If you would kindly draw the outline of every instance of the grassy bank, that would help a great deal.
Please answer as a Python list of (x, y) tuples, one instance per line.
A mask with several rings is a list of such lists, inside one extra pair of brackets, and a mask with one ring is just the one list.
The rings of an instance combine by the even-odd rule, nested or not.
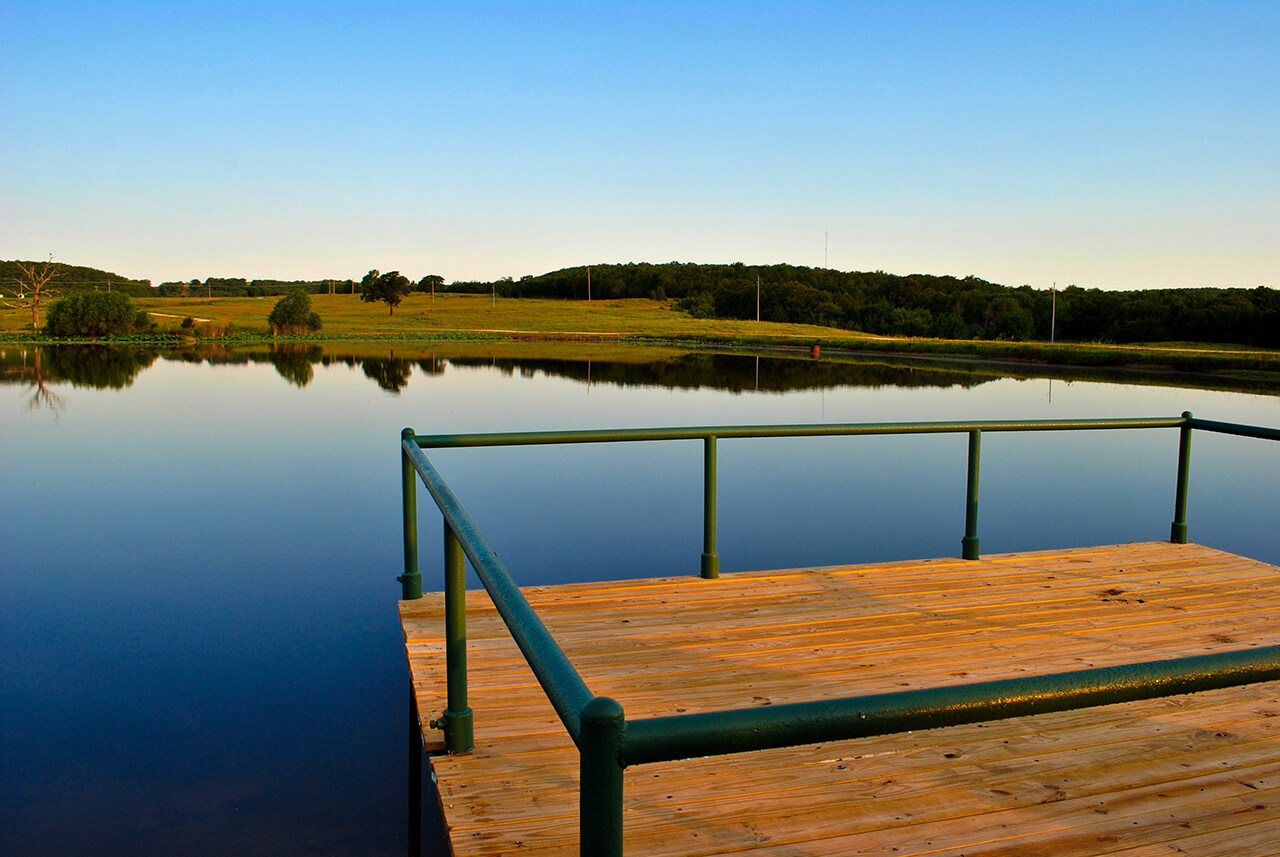
[[(924, 355), (933, 360), (996, 361), (1160, 373), (1235, 376), (1280, 389), (1280, 352), (1194, 343), (1119, 345), (1088, 343), (1057, 344), (1017, 342), (888, 338), (816, 326), (747, 321), (696, 319), (671, 309), (668, 303), (641, 299), (582, 302), (535, 299), (492, 299), (484, 295), (411, 295), (389, 316), (385, 305), (365, 303), (350, 295), (313, 296), (313, 306), (323, 319), (324, 331), (306, 338), (316, 341), (365, 340), (569, 340), (704, 347), (811, 348), (903, 355)], [(269, 341), (266, 318), (274, 304), (275, 298), (143, 298), (134, 302), (153, 315), (160, 337), (241, 341)], [(29, 314), (7, 308), (0, 311), (0, 338), (29, 339)]]

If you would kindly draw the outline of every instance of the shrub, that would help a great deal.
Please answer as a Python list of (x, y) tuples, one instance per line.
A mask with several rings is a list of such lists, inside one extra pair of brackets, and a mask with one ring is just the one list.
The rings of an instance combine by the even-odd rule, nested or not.
[(97, 337), (128, 334), (133, 332), (138, 313), (129, 297), (121, 292), (84, 291), (57, 299), (50, 305), (47, 317), (46, 334), (56, 337)]
[(316, 331), (322, 327), (320, 316), (311, 310), (311, 298), (303, 289), (294, 289), (277, 302), (269, 315), (267, 320), (273, 335)]
[(211, 338), (223, 336), (227, 333), (228, 326), (225, 322), (219, 321), (196, 322), (194, 329), (196, 336), (203, 338)]

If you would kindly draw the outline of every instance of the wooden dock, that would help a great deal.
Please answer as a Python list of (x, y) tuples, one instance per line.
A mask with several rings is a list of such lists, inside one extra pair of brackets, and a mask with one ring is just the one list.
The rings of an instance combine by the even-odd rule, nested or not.
[[(526, 588), (524, 592), (594, 693), (615, 697), (632, 718), (811, 700), (1081, 669), (1280, 644), (1280, 568), (1200, 546), (1159, 542), (982, 557), (728, 574), (717, 580), (683, 577)], [(627, 855), (967, 855), (1277, 855), (1280, 847), (1280, 682), (886, 737), (637, 766), (626, 770), (624, 820)], [(483, 590), (468, 594), (468, 651), (476, 746), (471, 754), (432, 757), (455, 854), (578, 854), (578, 754)], [(425, 724), (444, 707), (443, 596), (437, 593), (399, 604), (419, 710)], [(441, 750), (439, 732), (423, 728), (428, 750)]]

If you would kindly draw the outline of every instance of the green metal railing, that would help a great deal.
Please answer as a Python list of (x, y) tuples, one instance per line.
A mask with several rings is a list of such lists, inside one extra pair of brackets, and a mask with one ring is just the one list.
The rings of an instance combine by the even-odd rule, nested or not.
[(1026, 421), (937, 422), (776, 426), (742, 426), (418, 436), (410, 427), (401, 432), (404, 527), (404, 572), (400, 577), (403, 599), (420, 598), (415, 473), (431, 494), (443, 516), (447, 685), (446, 708), (435, 726), (443, 730), (446, 749), (453, 754), (473, 749), (473, 713), (467, 701), (466, 659), (465, 560), (469, 560), (580, 753), (580, 847), (582, 855), (622, 855), (622, 772), (631, 765), (863, 737), (1101, 705), (1280, 679), (1280, 645), (1032, 677), (802, 703), (628, 721), (617, 700), (594, 696), (422, 449), (439, 448), (690, 440), (701, 440), (704, 446), (702, 578), (717, 578), (719, 561), (716, 549), (716, 464), (718, 439), (938, 433), (967, 433), (969, 442), (965, 532), (960, 542), (964, 559), (979, 559), (978, 504), (981, 435), (985, 432), (1057, 431), (1178, 428), (1180, 437), (1171, 542), (1185, 543), (1191, 432), (1197, 430), (1280, 441), (1280, 430), (1195, 419), (1189, 412), (1175, 418)]

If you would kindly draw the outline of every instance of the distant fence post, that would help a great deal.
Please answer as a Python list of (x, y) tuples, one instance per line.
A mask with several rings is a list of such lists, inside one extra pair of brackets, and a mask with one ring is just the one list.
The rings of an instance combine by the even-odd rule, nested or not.
[(1182, 413), (1184, 421), (1180, 428), (1179, 450), (1174, 519), (1171, 526), (1170, 542), (1178, 544), (1187, 544), (1188, 532), (1186, 514), (1189, 474), (1191, 435), (1192, 429), (1190, 423), (1193, 414), (1187, 410)]
[(717, 459), (716, 436), (708, 435), (704, 439), (704, 546), (701, 558), (701, 578), (713, 579), (718, 577), (719, 559), (716, 550), (716, 505)]
[(416, 434), (412, 428), (404, 428), (401, 433), (403, 538), (404, 542), (404, 573), (396, 579), (402, 584), (402, 600), (413, 600), (422, 598), (421, 576), (418, 565), (417, 523), (415, 471), (403, 447), (404, 441), (415, 442)]
[(592, 697), (580, 711), (580, 854), (584, 857), (623, 857), (623, 769), (620, 750), (625, 728), (625, 716), (621, 704), (608, 697)]
[(968, 454), (967, 496), (966, 507), (965, 534), (962, 540), (962, 558), (969, 560), (976, 560), (980, 558), (977, 522), (980, 462), (980, 447), (981, 431), (973, 428), (969, 431)]
[(446, 750), (451, 753), (464, 753), (473, 749), (473, 713), (468, 703), (466, 636), (466, 609), (465, 556), (461, 545), (449, 524), (444, 522), (446, 673), (447, 707), (441, 718)]

